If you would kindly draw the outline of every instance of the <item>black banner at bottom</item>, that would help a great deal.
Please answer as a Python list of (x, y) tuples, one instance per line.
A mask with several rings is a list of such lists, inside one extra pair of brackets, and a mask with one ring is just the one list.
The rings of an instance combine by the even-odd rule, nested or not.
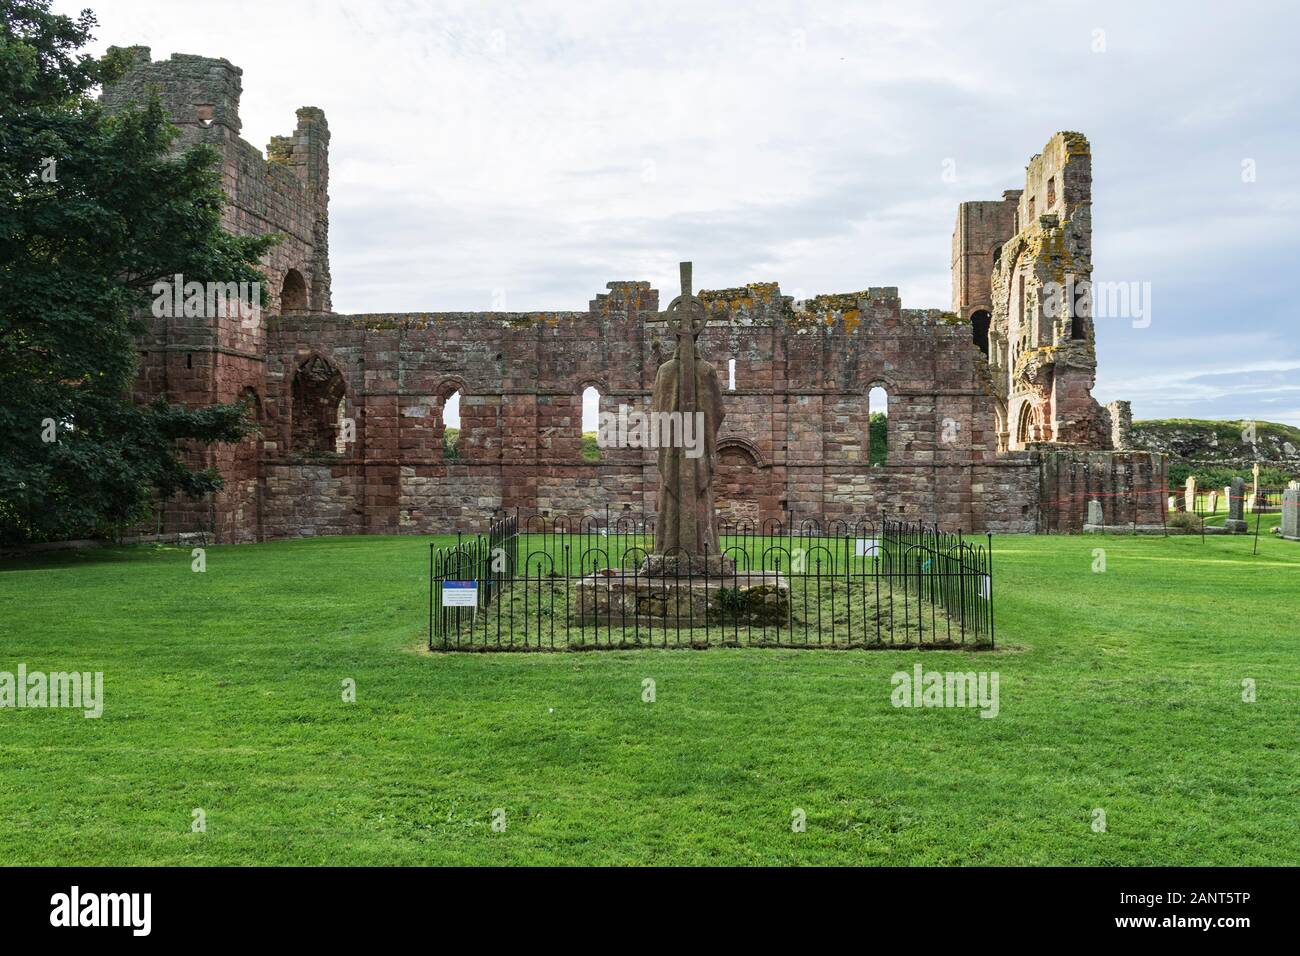
[(0, 870), (0, 913), (7, 942), (34, 936), (205, 942), (279, 940), (333, 944), (402, 931), (416, 933), (457, 924), (493, 935), (527, 925), (538, 940), (575, 931), (572, 919), (632, 917), (640, 924), (652, 915), (656, 934), (678, 921), (698, 921), (704, 911), (715, 926), (724, 915), (729, 936), (770, 929), (773, 920), (815, 911), (822, 926), (850, 922), (858, 933), (904, 926), (954, 929), (959, 925), (1013, 935), (1044, 929), (1069, 938), (1116, 937), (1179, 938), (1195, 935), (1229, 944), (1243, 932), (1284, 929), (1291, 920), (1283, 915), (1294, 873), (1276, 869), (887, 869), (709, 870), (611, 869), (607, 870), (479, 869), (12, 868)]

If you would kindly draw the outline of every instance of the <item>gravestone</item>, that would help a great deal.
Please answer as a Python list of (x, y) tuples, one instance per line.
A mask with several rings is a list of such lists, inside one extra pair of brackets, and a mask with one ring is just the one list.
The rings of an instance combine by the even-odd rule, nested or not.
[(1251, 495), (1258, 497), (1260, 489), (1260, 475), (1261, 469), (1260, 465), (1257, 461), (1252, 468), (1252, 488)]
[(1282, 499), (1282, 517), (1280, 533), (1283, 538), (1289, 540), (1300, 540), (1300, 490), (1288, 488), (1284, 493)]
[(1225, 521), (1224, 528), (1228, 533), (1245, 533), (1248, 525), (1244, 519), (1245, 493), (1245, 481), (1240, 477), (1234, 477), (1229, 489), (1228, 508), (1228, 517)]
[(1216, 514), (1219, 502), (1219, 492), (1216, 490), (1211, 490), (1208, 494), (1207, 508), (1210, 515)]
[(1100, 501), (1092, 499), (1087, 502), (1087, 517), (1085, 530), (1091, 528), (1100, 529), (1103, 525), (1103, 513)]
[(1190, 513), (1194, 513), (1196, 509), (1197, 481), (1195, 476), (1190, 476), (1186, 479), (1185, 488), (1185, 510)]
[(1174, 512), (1178, 510), (1178, 504), (1180, 500), (1177, 496), (1171, 496), (1168, 497), (1168, 512)]

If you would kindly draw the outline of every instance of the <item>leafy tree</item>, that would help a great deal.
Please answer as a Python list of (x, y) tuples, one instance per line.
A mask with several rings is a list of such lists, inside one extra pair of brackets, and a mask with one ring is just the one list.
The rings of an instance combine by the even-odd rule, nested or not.
[(871, 412), (869, 416), (869, 464), (884, 464), (887, 460), (887, 414), (879, 412)]
[(188, 281), (261, 282), (257, 264), (275, 237), (237, 238), (221, 230), (222, 194), (214, 149), (200, 146), (179, 152), (173, 147), (179, 131), (168, 122), (157, 96), (133, 110), (108, 115), (92, 97), (93, 89), (122, 75), (128, 54), (119, 50), (100, 60), (79, 52), (91, 39), (96, 20), (88, 9), (75, 19), (50, 12), (48, 0), (0, 0), (0, 537), (8, 540), (50, 538), (98, 532), (139, 520), (147, 513), (151, 494), (202, 496), (222, 487), (214, 469), (195, 470), (184, 463), (180, 443), (236, 442), (250, 427), (239, 404), (187, 410), (162, 399), (144, 407), (129, 398), (137, 370), (134, 337), (144, 329), (139, 317), (154, 282), (182, 273)]

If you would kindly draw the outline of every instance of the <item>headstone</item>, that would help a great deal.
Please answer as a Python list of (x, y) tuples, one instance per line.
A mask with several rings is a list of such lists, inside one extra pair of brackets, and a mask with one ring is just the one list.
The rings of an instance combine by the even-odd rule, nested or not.
[(1245, 480), (1240, 477), (1234, 477), (1229, 489), (1228, 510), (1228, 516), (1224, 525), (1225, 531), (1232, 533), (1245, 533), (1248, 525), (1244, 519), (1245, 493)]
[(1175, 512), (1179, 501), (1179, 497), (1170, 495), (1168, 498), (1168, 512)]
[(1300, 540), (1300, 490), (1289, 488), (1284, 493), (1282, 499), (1282, 509), (1281, 532), (1282, 537), (1289, 540)]
[(1261, 469), (1260, 465), (1257, 461), (1252, 468), (1252, 474), (1253, 478), (1252, 485), (1252, 495), (1258, 497), (1260, 488), (1260, 475)]
[(1197, 482), (1195, 476), (1190, 476), (1186, 479), (1185, 488), (1185, 510), (1190, 513), (1196, 512), (1196, 504)]
[(1099, 528), (1103, 525), (1103, 515), (1101, 503), (1097, 499), (1092, 499), (1087, 502), (1087, 525)]
[(1245, 508), (1247, 513), (1255, 514), (1258, 509), (1258, 495), (1253, 493), (1247, 495)]
[(1211, 490), (1208, 494), (1208, 499), (1207, 503), (1208, 513), (1212, 515), (1217, 513), (1217, 510), (1219, 502), (1219, 492), (1215, 490)]

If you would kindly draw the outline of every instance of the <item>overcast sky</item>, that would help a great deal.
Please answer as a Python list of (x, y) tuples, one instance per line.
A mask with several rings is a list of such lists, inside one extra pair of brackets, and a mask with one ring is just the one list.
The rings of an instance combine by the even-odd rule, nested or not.
[(906, 307), (950, 306), (950, 238), (958, 201), (995, 198), (1022, 185), (1024, 165), (1056, 129), (1080, 130), (1093, 142), (1095, 280), (1151, 283), (1151, 324), (1098, 320), (1098, 399), (1131, 398), (1136, 417), (1254, 417), (1300, 424), (1300, 349), (1287, 284), (1297, 272), (1300, 204), (1297, 40), (1300, 12), (1284, 3), (925, 3), (675, 2), (288, 2), (284, 0), (81, 0), (56, 4), (65, 13), (90, 3), (100, 19), (98, 46), (148, 44), (156, 61), (177, 52), (225, 57), (243, 69), (242, 135), (256, 146), (292, 130), (299, 105), (324, 108), (331, 130), (331, 241), (334, 306), (337, 312), (580, 309), (612, 279), (644, 279), (673, 295), (678, 259), (694, 259), (697, 286), (712, 288), (774, 280), (795, 296), (896, 284)]

